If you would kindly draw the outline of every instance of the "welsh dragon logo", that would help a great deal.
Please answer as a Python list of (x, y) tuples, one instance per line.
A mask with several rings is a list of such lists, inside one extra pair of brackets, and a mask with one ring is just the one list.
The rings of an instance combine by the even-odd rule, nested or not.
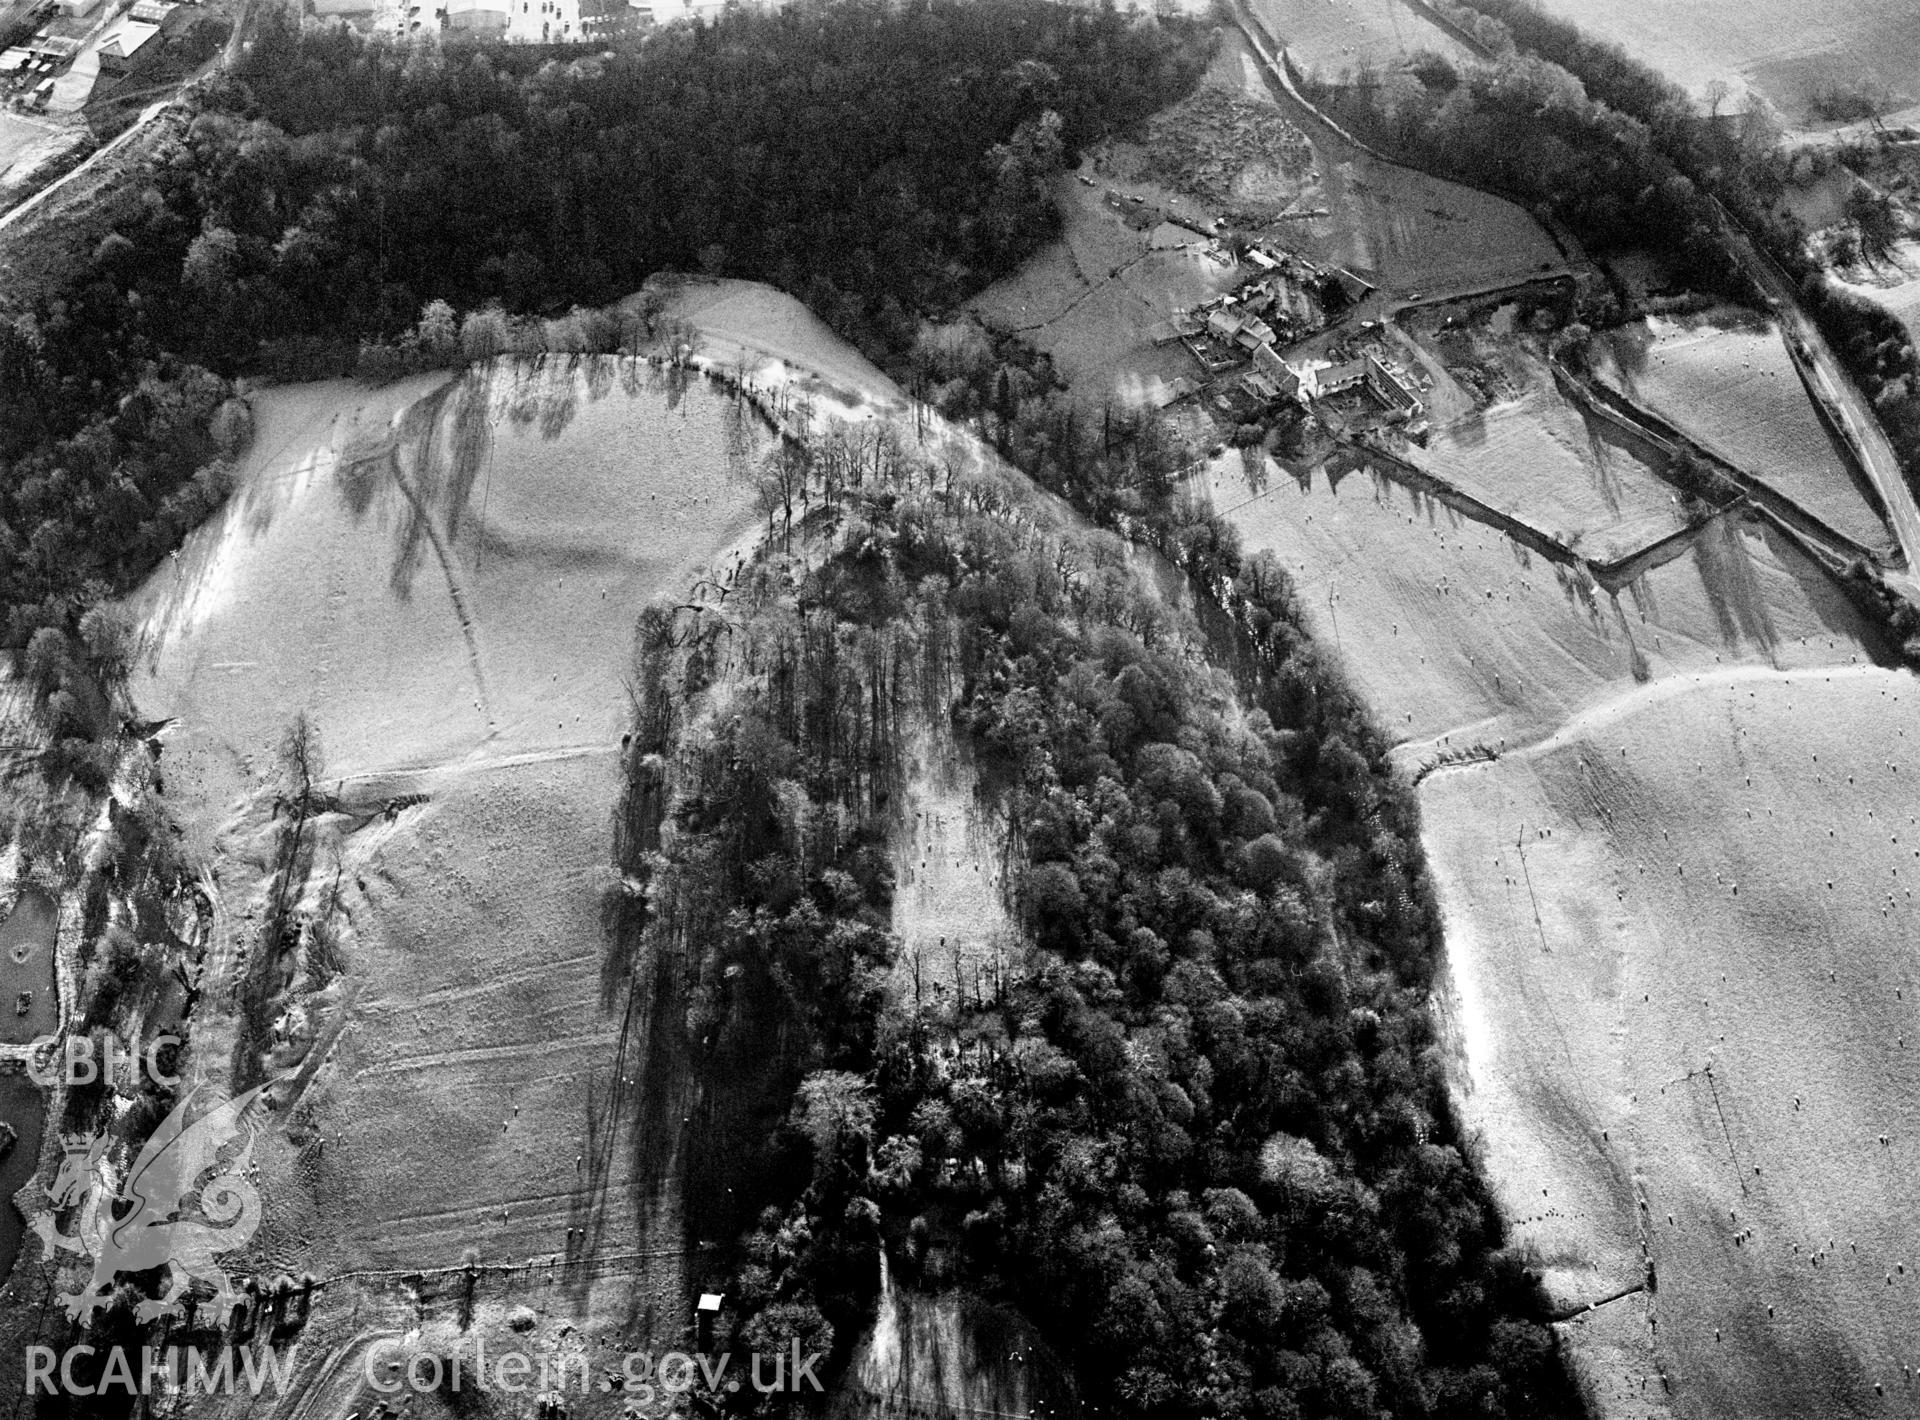
[(183, 1298), (195, 1280), (213, 1285), (212, 1314), (221, 1320), (240, 1298), (214, 1257), (244, 1246), (261, 1221), (260, 1193), (248, 1176), (264, 1084), (189, 1117), (206, 1086), (191, 1089), (145, 1143), (120, 1189), (112, 1188), (106, 1159), (108, 1140), (100, 1135), (67, 1137), (63, 1161), (48, 1192), (54, 1209), (79, 1208), (74, 1233), (60, 1233), (50, 1212), (32, 1223), (50, 1256), (61, 1250), (93, 1258), (91, 1279), (61, 1300), (69, 1318), (82, 1322), (107, 1301), (118, 1276), (165, 1266), (169, 1285), (162, 1298), (140, 1302), (136, 1315), (142, 1323), (164, 1315), (184, 1315)]

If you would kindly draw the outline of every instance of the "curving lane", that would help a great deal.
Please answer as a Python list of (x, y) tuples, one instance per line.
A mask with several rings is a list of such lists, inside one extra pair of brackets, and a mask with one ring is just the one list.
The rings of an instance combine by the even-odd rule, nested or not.
[(1757, 282), (1789, 336), (1789, 346), (1813, 393), (1842, 428), (1843, 435), (1867, 473), (1881, 499), (1888, 523), (1904, 555), (1905, 568), (1884, 568), (1885, 579), (1916, 603), (1920, 598), (1920, 513), (1896, 452), (1862, 392), (1849, 377), (1821, 330), (1800, 304), (1799, 293), (1789, 277), (1751, 238), (1731, 215), (1721, 208), (1726, 238), (1735, 257)]

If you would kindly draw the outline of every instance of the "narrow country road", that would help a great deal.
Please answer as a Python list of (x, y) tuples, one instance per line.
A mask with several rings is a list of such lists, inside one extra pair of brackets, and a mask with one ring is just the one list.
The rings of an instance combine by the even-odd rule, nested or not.
[(95, 165), (127, 145), (169, 106), (171, 99), (162, 99), (148, 106), (131, 126), (72, 170), (0, 217), (0, 231), (15, 224), (78, 180), (90, 174)]
[(1734, 254), (1774, 303), (1776, 316), (1785, 324), (1827, 405), (1841, 425), (1879, 495), (1907, 565), (1903, 571), (1887, 570), (1886, 578), (1917, 602), (1920, 596), (1920, 514), (1894, 448), (1861, 391), (1848, 376), (1821, 331), (1801, 305), (1798, 292), (1784, 271), (1752, 241), (1746, 232), (1722, 209), (1727, 239)]
[(130, 144), (183, 93), (207, 74), (219, 68), (231, 67), (240, 57), (254, 8), (253, 0), (245, 0), (230, 36), (220, 55), (174, 86), (171, 93), (149, 105), (129, 127), (65, 175), (0, 216), (0, 230), (4, 230), (34, 212), (57, 194), (93, 172), (102, 161)]

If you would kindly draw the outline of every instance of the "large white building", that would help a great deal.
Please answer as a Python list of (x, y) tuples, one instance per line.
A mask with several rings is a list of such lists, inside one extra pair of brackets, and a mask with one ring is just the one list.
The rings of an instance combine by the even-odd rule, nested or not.
[(151, 49), (160, 34), (161, 25), (125, 18), (99, 44), (97, 52), (101, 71), (109, 73), (123, 73), (131, 71), (151, 55)]
[(644, 21), (662, 25), (669, 24), (681, 19), (707, 21), (717, 20), (728, 9), (739, 4), (741, 0), (629, 0), (629, 7), (638, 12)]
[(448, 0), (445, 13), (447, 27), (452, 30), (481, 34), (497, 35), (505, 32), (510, 25), (509, 0)]

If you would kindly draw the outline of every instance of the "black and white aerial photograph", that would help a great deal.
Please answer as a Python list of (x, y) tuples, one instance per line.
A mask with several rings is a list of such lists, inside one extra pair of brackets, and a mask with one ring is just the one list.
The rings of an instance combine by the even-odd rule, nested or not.
[(0, 0), (0, 1420), (1920, 1420), (1920, 5), (1914, 0)]

